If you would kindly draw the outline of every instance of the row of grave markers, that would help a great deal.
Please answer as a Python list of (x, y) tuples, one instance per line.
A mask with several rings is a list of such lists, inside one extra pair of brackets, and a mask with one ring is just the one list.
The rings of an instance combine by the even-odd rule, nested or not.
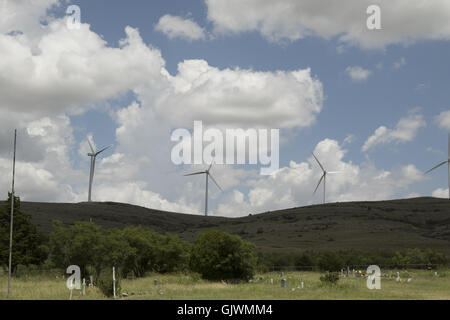
[[(73, 289), (80, 290), (80, 296), (86, 296), (86, 281), (84, 277), (81, 284), (80, 277), (80, 269), (77, 265), (72, 265), (67, 268), (66, 273), (71, 274), (66, 281), (66, 285), (70, 291), (69, 300), (72, 300), (73, 293)], [(381, 275), (380, 269), (378, 266), (372, 265), (367, 268), (368, 280), (368, 289), (378, 289), (382, 288), (378, 285), (370, 287), (369, 284), (369, 279), (370, 281), (374, 280), (379, 283)], [(115, 284), (116, 280), (115, 275), (115, 267), (112, 268), (113, 291), (114, 299), (116, 298), (116, 288)], [(346, 276), (343, 269), (341, 269), (341, 276), (350, 277), (350, 269), (348, 266), (347, 269)], [(361, 271), (357, 272), (354, 268), (352, 271), (352, 276), (362, 276)], [(287, 280), (283, 278), (280, 283), (282, 288), (286, 288), (287, 284)], [(401, 283), (400, 272), (396, 271), (396, 281)], [(302, 279), (298, 288), (300, 289), (304, 289), (304, 283)], [(90, 276), (90, 280), (89, 287), (93, 287), (93, 278), (94, 277)], [(274, 280), (272, 277), (270, 280), (270, 284), (274, 284)], [(284, 273), (280, 271), (280, 277), (284, 277)], [(408, 278), (406, 282), (411, 282), (413, 278)], [(393, 277), (392, 276), (392, 270), (390, 270), (389, 278)], [(155, 278), (154, 285), (157, 286), (158, 282)], [(438, 276), (437, 272), (435, 272), (435, 276)]]

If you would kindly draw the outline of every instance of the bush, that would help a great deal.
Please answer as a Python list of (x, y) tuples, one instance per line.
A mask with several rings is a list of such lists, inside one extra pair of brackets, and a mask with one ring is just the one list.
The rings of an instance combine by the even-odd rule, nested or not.
[[(100, 273), (100, 275), (97, 281), (97, 286), (100, 290), (105, 296), (110, 297), (114, 296), (113, 284), (112, 269), (103, 269)], [(116, 296), (120, 296), (121, 286), (120, 281), (120, 277), (116, 271), (116, 280), (115, 282)]]
[(320, 279), (321, 282), (326, 285), (333, 285), (337, 284), (338, 280), (339, 280), (339, 276), (337, 272), (327, 272), (327, 273), (321, 276)]
[(238, 236), (214, 230), (210, 230), (202, 233), (198, 236), (192, 249), (190, 265), (192, 271), (200, 273), (204, 279), (211, 280), (245, 280), (247, 281), (253, 277), (256, 267), (256, 258), (254, 254), (254, 245), (243, 240)]
[(201, 280), (201, 275), (199, 273), (191, 272), (190, 274), (189, 272), (189, 277), (192, 281), (193, 282), (197, 282)]

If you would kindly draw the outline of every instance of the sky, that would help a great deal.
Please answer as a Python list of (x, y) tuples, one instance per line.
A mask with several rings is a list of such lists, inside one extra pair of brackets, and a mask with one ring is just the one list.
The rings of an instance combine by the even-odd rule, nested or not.
[[(209, 184), (209, 215), (234, 217), (280, 209), (322, 203), (322, 188), (313, 193), (322, 173), (312, 154), (316, 155), (327, 170), (341, 173), (326, 176), (326, 202), (393, 199), (423, 196), (448, 197), (448, 179), (446, 166), (424, 175), (428, 169), (448, 158), (448, 134), (450, 130), (450, 2), (446, 0), (425, 1), (379, 0), (381, 29), (367, 29), (369, 1), (298, 0), (260, 1), (253, 0), (131, 1), (0, 0), (0, 192), (5, 198), (11, 187), (13, 132), (17, 127), (16, 193), (24, 201), (77, 202), (87, 201), (89, 172), (88, 137), (93, 140), (97, 148), (112, 145), (97, 158), (92, 197), (94, 201), (117, 201), (163, 210), (197, 214), (204, 213), (205, 176), (184, 177), (187, 173), (205, 169), (209, 165), (175, 165), (171, 159), (171, 134), (177, 127), (192, 130), (194, 121), (201, 121), (206, 128), (280, 129), (279, 169), (271, 175), (260, 175), (260, 165), (214, 165), (210, 171), (223, 190)], [(67, 8), (75, 4), (80, 10), (80, 28), (69, 28)]]

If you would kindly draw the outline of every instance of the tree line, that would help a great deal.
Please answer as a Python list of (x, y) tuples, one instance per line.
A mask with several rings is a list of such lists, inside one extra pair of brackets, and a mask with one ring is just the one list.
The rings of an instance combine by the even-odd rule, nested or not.
[[(282, 253), (269, 253), (257, 252), (253, 244), (244, 240), (239, 236), (215, 230), (206, 231), (198, 235), (193, 244), (189, 243), (172, 234), (160, 234), (147, 227), (131, 226), (120, 229), (107, 229), (90, 222), (78, 222), (68, 226), (59, 221), (53, 221), (53, 231), (47, 236), (38, 232), (36, 227), (32, 224), (30, 215), (20, 210), (20, 200), (17, 196), (14, 200), (14, 226), (12, 270), (14, 275), (18, 265), (34, 265), (58, 268), (64, 270), (70, 265), (78, 265), (84, 277), (90, 276), (99, 277), (103, 270), (115, 266), (121, 276), (143, 277), (148, 272), (166, 273), (175, 272), (197, 272), (205, 279), (214, 280), (229, 279), (249, 281), (257, 271), (262, 272), (282, 269), (289, 267), (302, 271), (307, 267), (322, 271), (337, 271), (348, 266), (365, 266), (373, 264), (383, 267), (400, 268), (410, 265), (422, 267), (448, 264), (447, 257), (442, 253), (429, 249), (410, 249), (402, 251), (382, 251), (362, 252), (351, 250), (333, 252), (323, 251), (309, 251)], [(0, 266), (8, 268), (11, 193), (7, 204), (0, 207)]]
[[(238, 236), (215, 230), (206, 231), (198, 235), (197, 239), (191, 244), (170, 233), (160, 234), (147, 227), (132, 226), (121, 229), (107, 229), (90, 222), (77, 222), (66, 227), (61, 221), (53, 221), (53, 231), (47, 236), (38, 232), (36, 227), (32, 224), (30, 215), (20, 210), (20, 198), (14, 198), (13, 250), (12, 269), (14, 275), (18, 265), (38, 265), (65, 270), (70, 264), (79, 266), (83, 277), (92, 276), (99, 278), (103, 270), (115, 267), (121, 277), (142, 277), (149, 272), (165, 273), (176, 272), (196, 272), (206, 279), (212, 280), (231, 279), (249, 280), (256, 271), (256, 257), (254, 253), (254, 245), (243, 240)], [(0, 206), (0, 265), (6, 269), (8, 265), (9, 249), (10, 204), (11, 195), (9, 195), (8, 206)]]
[(348, 267), (360, 267), (372, 265), (377, 265), (383, 268), (392, 268), (401, 269), (406, 267), (419, 269), (434, 268), (448, 264), (448, 257), (444, 254), (435, 250), (427, 249), (412, 248), (412, 249), (384, 251), (373, 251), (365, 252), (354, 250), (326, 251), (318, 251), (308, 250), (303, 252), (293, 253), (258, 253), (259, 269), (263, 271), (280, 270), (289, 268), (299, 270), (339, 271)]

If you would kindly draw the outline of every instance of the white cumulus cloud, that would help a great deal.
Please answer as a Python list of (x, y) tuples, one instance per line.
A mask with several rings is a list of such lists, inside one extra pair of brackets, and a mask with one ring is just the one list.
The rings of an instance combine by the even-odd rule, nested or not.
[(395, 143), (400, 143), (412, 141), (415, 137), (419, 129), (426, 126), (426, 123), (422, 115), (411, 112), (408, 116), (399, 120), (394, 129), (390, 129), (384, 126), (381, 126), (376, 129), (373, 135), (370, 136), (365, 142), (361, 150), (365, 152), (380, 144)]
[[(394, 168), (390, 170), (377, 169), (373, 163), (367, 163), (355, 164), (345, 159), (346, 150), (335, 140), (329, 139), (324, 139), (315, 146), (314, 153), (319, 159), (327, 171), (339, 171), (339, 173), (327, 175), (326, 184), (326, 202), (373, 200), (384, 200), (394, 198), (403, 192), (410, 194), (412, 192), (407, 192), (412, 185), (423, 180), (423, 173), (411, 164)], [(323, 185), (313, 194), (322, 173), (321, 169), (311, 155), (306, 162), (291, 161), (289, 166), (281, 168), (273, 175), (266, 177), (256, 177), (248, 182), (250, 188), (246, 196), (226, 198), (219, 204), (217, 209), (218, 215), (236, 216), (262, 212), (284, 208), (295, 207), (322, 202), (323, 192)]]
[(163, 33), (171, 39), (178, 38), (185, 39), (190, 41), (195, 40), (202, 40), (206, 39), (206, 32), (195, 21), (177, 16), (166, 14), (160, 18), (158, 22), (155, 26), (155, 30), (159, 31)]
[(367, 79), (371, 74), (371, 71), (358, 66), (350, 66), (346, 68), (346, 72), (351, 79), (355, 81), (363, 81)]
[(441, 112), (437, 117), (436, 115), (435, 120), (439, 127), (443, 129), (450, 130), (450, 110), (449, 110)]
[(432, 192), (432, 197), (441, 198), (449, 198), (449, 189), (438, 188)]
[(314, 35), (328, 40), (336, 36), (340, 43), (351, 46), (356, 46), (366, 49), (380, 49), (392, 44), (408, 44), (421, 40), (450, 40), (450, 2), (446, 0), (422, 1), (396, 0), (380, 0), (375, 3), (381, 8), (381, 30), (368, 30), (366, 21), (369, 16), (366, 12), (367, 8), (375, 2), (367, 0), (349, 0), (344, 2), (332, 0), (282, 0), (278, 1), (244, 0), (206, 0), (208, 11), (208, 19), (213, 23), (215, 32), (219, 34), (232, 34), (255, 31), (259, 33), (270, 41), (293, 41)]

